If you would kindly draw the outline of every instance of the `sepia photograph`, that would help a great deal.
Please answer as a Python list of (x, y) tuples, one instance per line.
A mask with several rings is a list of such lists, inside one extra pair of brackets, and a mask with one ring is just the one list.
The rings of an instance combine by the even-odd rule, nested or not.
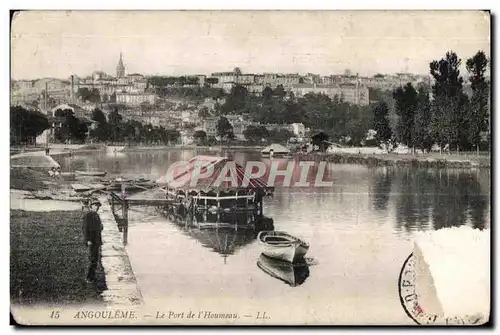
[(491, 12), (476, 10), (15, 10), (10, 11), (10, 313), (19, 325), (175, 325), (416, 326), (491, 326), (491, 157), (492, 153), (491, 78)]

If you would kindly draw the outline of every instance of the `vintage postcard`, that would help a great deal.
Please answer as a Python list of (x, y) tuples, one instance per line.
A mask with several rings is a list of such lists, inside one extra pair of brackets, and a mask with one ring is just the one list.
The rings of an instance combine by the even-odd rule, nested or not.
[(11, 12), (10, 201), (10, 295), (12, 316), (21, 325), (486, 325), (490, 323), (491, 133), (490, 12), (484, 11), (27, 11)]

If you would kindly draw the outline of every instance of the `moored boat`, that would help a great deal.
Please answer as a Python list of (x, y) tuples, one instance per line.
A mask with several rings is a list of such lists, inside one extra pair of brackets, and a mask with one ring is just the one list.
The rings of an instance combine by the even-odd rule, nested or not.
[(114, 153), (123, 151), (125, 148), (125, 146), (121, 146), (107, 145), (106, 147), (106, 151), (109, 153)]
[(119, 191), (122, 189), (122, 185), (125, 185), (125, 189), (128, 191), (140, 191), (150, 189), (156, 186), (156, 183), (153, 181), (142, 179), (133, 180), (129, 179), (121, 179), (117, 178), (117, 179), (110, 181), (106, 188), (109, 191)]
[(94, 176), (98, 177), (100, 176), (104, 176), (106, 175), (106, 171), (97, 171), (99, 170), (91, 171), (84, 171), (76, 170), (74, 171), (76, 175), (85, 176)]
[(257, 266), (264, 272), (269, 275), (282, 281), (293, 287), (298, 286), (304, 283), (309, 276), (309, 267), (306, 261), (304, 260), (296, 264), (281, 260), (274, 259), (267, 256), (263, 254), (261, 254), (257, 262)]
[(292, 262), (302, 259), (309, 249), (309, 244), (293, 236), (281, 231), (261, 231), (257, 238), (263, 250), (263, 254), (272, 258)]
[(286, 157), (290, 155), (290, 150), (287, 148), (279, 144), (274, 144), (274, 143), (270, 145), (261, 150), (261, 153), (263, 157), (271, 157), (269, 158), (276, 157)]

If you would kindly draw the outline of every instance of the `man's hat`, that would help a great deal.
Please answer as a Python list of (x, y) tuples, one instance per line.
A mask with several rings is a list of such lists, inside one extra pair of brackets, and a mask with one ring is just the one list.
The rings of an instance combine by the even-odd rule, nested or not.
[(93, 200), (92, 202), (91, 200), (90, 206), (95, 205), (102, 206), (101, 202), (97, 200)]

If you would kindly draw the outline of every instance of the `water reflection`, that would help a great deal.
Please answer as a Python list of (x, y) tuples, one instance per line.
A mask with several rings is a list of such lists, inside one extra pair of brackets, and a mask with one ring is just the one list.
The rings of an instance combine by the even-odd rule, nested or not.
[(178, 217), (169, 217), (169, 220), (182, 230), (185, 234), (199, 241), (202, 246), (220, 254), (224, 257), (235, 254), (238, 250), (253, 242), (256, 238), (259, 232), (263, 230), (274, 230), (273, 220), (267, 217), (256, 216), (251, 213), (239, 213), (241, 214), (223, 216), (219, 217), (219, 221), (206, 221), (201, 222), (197, 221), (195, 217), (188, 215), (184, 218)]
[[(489, 214), (490, 202), (489, 198), (490, 178), (489, 171), (457, 170), (444, 169), (440, 170), (394, 167), (387, 167), (372, 169), (360, 165), (330, 164), (325, 171), (324, 180), (333, 180), (333, 187), (282, 188), (278, 179), (275, 197), (265, 203), (265, 213), (270, 213), (277, 221), (283, 214), (290, 220), (309, 226), (311, 216), (322, 214), (318, 220), (329, 222), (346, 222), (355, 215), (357, 222), (378, 222), (385, 223), (394, 218), (395, 222), (393, 227), (398, 231), (409, 231), (425, 229), (436, 229), (467, 224), (475, 228), (483, 228), (489, 224)], [(213, 152), (205, 150), (184, 150), (144, 151), (130, 152), (125, 155), (85, 154), (57, 158), (63, 166), (64, 171), (94, 169), (107, 171), (110, 178), (115, 175), (133, 179), (138, 178), (155, 179), (165, 174), (171, 164), (180, 160), (186, 160), (200, 154), (229, 154), (229, 152)], [(259, 152), (232, 152), (234, 159), (241, 164), (248, 160), (261, 159)], [(286, 167), (288, 159), (276, 159), (282, 170)], [(317, 166), (310, 168), (311, 179), (316, 172)], [(322, 211), (323, 206), (328, 206), (328, 211)], [(294, 174), (294, 181), (301, 176)], [(264, 163), (270, 164), (269, 160), (263, 159)]]
[(396, 194), (396, 228), (405, 230), (438, 229), (463, 225), (469, 223), (472, 227), (481, 229), (485, 228), (486, 222), (485, 218), (488, 205), (488, 198), (482, 189), (474, 171), (441, 170), (411, 170), (407, 169), (398, 175)]
[(309, 266), (305, 260), (299, 263), (292, 263), (284, 261), (273, 259), (261, 254), (257, 262), (257, 266), (263, 271), (267, 274), (284, 282), (293, 287), (298, 286), (304, 283), (309, 276)]
[(386, 210), (389, 202), (389, 198), (391, 191), (392, 183), (394, 176), (394, 170), (391, 168), (385, 167), (377, 170), (373, 179), (373, 188), (372, 197), (373, 207), (377, 210), (381, 211)]

